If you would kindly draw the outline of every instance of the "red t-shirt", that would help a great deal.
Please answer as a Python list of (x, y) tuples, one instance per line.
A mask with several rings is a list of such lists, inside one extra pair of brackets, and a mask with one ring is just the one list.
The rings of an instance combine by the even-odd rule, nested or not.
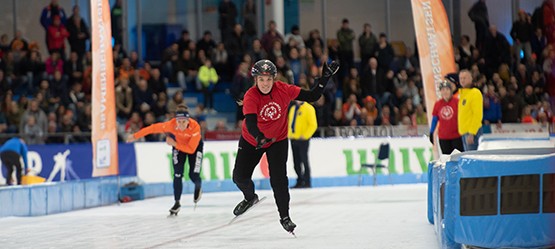
[[(243, 111), (244, 115), (251, 114), (257, 114), (257, 122), (259, 130), (268, 138), (275, 138), (275, 141), (280, 141), (287, 138), (288, 133), (287, 120), (289, 103), (299, 95), (301, 89), (297, 86), (284, 83), (280, 81), (275, 81), (270, 93), (265, 95), (260, 92), (256, 86), (250, 88), (245, 94), (243, 104)], [(242, 127), (242, 135), (251, 145), (256, 146), (257, 144), (256, 139), (248, 132), (245, 121), (244, 119)], [(270, 146), (270, 142), (263, 147), (265, 148)]]
[(458, 124), (457, 120), (458, 112), (458, 98), (452, 98), (448, 101), (443, 100), (445, 99), (440, 99), (435, 103), (432, 115), (438, 117), (439, 124), (438, 131), (438, 137), (441, 139), (455, 139), (460, 137), (458, 130)]

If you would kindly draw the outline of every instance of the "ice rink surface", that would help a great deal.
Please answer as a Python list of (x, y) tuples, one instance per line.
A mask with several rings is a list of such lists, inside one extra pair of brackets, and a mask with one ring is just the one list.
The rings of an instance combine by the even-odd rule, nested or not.
[(427, 221), (427, 188), (426, 184), (409, 185), (319, 188), (291, 190), (290, 216), (297, 225), (296, 238), (285, 231), (278, 222), (279, 218), (271, 190), (257, 191), (259, 197), (268, 196), (266, 200), (232, 224), (228, 224), (233, 217), (232, 210), (242, 198), (241, 192), (204, 193), (198, 207), (193, 211), (192, 195), (183, 195), (181, 211), (177, 217), (167, 218), (168, 210), (173, 205), (173, 197), (162, 197), (109, 206), (38, 217), (14, 217), (0, 218), (0, 248), (217, 248), (221, 249), (234, 248), (380, 248), (392, 248), (431, 249), (439, 247), (432, 226)]

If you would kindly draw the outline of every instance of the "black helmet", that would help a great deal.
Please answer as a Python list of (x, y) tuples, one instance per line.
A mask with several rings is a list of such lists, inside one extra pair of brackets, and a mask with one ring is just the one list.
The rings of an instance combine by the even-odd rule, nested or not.
[(258, 76), (267, 75), (271, 76), (275, 78), (277, 74), (277, 69), (275, 65), (269, 60), (264, 59), (256, 62), (252, 68), (251, 71), (252, 76), (254, 77)]
[(438, 87), (440, 91), (443, 88), (450, 88), (451, 90), (451, 83), (449, 81), (445, 80), (441, 81)]

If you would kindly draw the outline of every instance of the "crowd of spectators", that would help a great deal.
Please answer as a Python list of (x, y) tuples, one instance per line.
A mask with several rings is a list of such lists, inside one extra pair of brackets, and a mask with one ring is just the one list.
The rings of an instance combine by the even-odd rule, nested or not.
[[(115, 87), (117, 120), (122, 133), (136, 132), (140, 128), (169, 118), (177, 105), (184, 103), (184, 93), (201, 92), (204, 96), (204, 102), (191, 111), (206, 131), (206, 115), (215, 112), (212, 97), (218, 83), (230, 81), (229, 91), (235, 100), (240, 100), (252, 83), (249, 67), (258, 60), (265, 58), (272, 60), (278, 68), (278, 80), (308, 88), (312, 86), (322, 64), (338, 59), (342, 66), (334, 84), (328, 84), (322, 97), (314, 103), (319, 127), (339, 126), (414, 125), (427, 124), (425, 101), (418, 57), (408, 45), (402, 50), (394, 49), (385, 33), (375, 34), (370, 23), (365, 23), (358, 34), (350, 27), (348, 18), (341, 22), (335, 37), (323, 38), (318, 29), (310, 30), (308, 37), (302, 37), (299, 27), (295, 26), (284, 36), (277, 31), (275, 22), (270, 21), (262, 37), (256, 37), (256, 8), (253, 1), (248, 0), (240, 12), (232, 1), (222, 1), (219, 10), (222, 21), (220, 27), (222, 41), (215, 41), (211, 31), (206, 31), (199, 40), (193, 42), (188, 31), (184, 30), (179, 39), (165, 49), (160, 62), (145, 61), (134, 51), (128, 52), (123, 49), (121, 34), (121, 0), (112, 7), (112, 17), (115, 41), (113, 48), (115, 71)], [(6, 33), (0, 36), (0, 133), (22, 133), (30, 144), (63, 142), (59, 137), (46, 135), (61, 132), (89, 132), (91, 128), (91, 53), (87, 49), (87, 41), (90, 37), (89, 27), (80, 16), (79, 6), (73, 7), (71, 16), (67, 18), (63, 8), (53, 1), (44, 8), (40, 21), (45, 30), (45, 41), (27, 41), (21, 32), (17, 32), (11, 41)], [(520, 11), (509, 35), (514, 41), (512, 47), (505, 36), (488, 22), (486, 2), (479, 0), (469, 12), (469, 18), (476, 23), (477, 39), (473, 44), (466, 34), (454, 44), (455, 60), (459, 69), (470, 69), (477, 87), (482, 91), (484, 98), (484, 123), (539, 123), (546, 124), (555, 122), (555, 39), (549, 34), (555, 34), (555, 13), (551, 0), (546, 0), (533, 14)], [(74, 136), (69, 142), (85, 142), (89, 138)], [(215, 128), (220, 131), (227, 130), (225, 123), (219, 122)], [(39, 53), (42, 43), (47, 47), (48, 55)], [(171, 84), (179, 85), (180, 91), (168, 91)], [(235, 22), (237, 15), (243, 15), (243, 24)], [(237, 121), (242, 119), (241, 108), (237, 109)], [(359, 54), (355, 56), (353, 46), (359, 46)], [(159, 136), (149, 136), (145, 140), (158, 140)], [(238, 121), (232, 129), (238, 129), (240, 125)], [(360, 63), (355, 63), (355, 58), (361, 58)], [(488, 25), (484, 34), (483, 25)]]

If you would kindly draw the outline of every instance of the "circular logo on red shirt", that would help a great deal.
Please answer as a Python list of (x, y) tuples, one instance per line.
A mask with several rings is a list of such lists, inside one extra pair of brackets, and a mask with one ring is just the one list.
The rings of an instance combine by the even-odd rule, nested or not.
[(454, 111), (451, 106), (445, 106), (441, 108), (440, 113), (442, 119), (445, 120), (449, 120), (453, 117), (454, 113)]
[(278, 120), (281, 116), (281, 108), (277, 103), (273, 102), (269, 102), (263, 106), (259, 114), (264, 121), (274, 120)]

